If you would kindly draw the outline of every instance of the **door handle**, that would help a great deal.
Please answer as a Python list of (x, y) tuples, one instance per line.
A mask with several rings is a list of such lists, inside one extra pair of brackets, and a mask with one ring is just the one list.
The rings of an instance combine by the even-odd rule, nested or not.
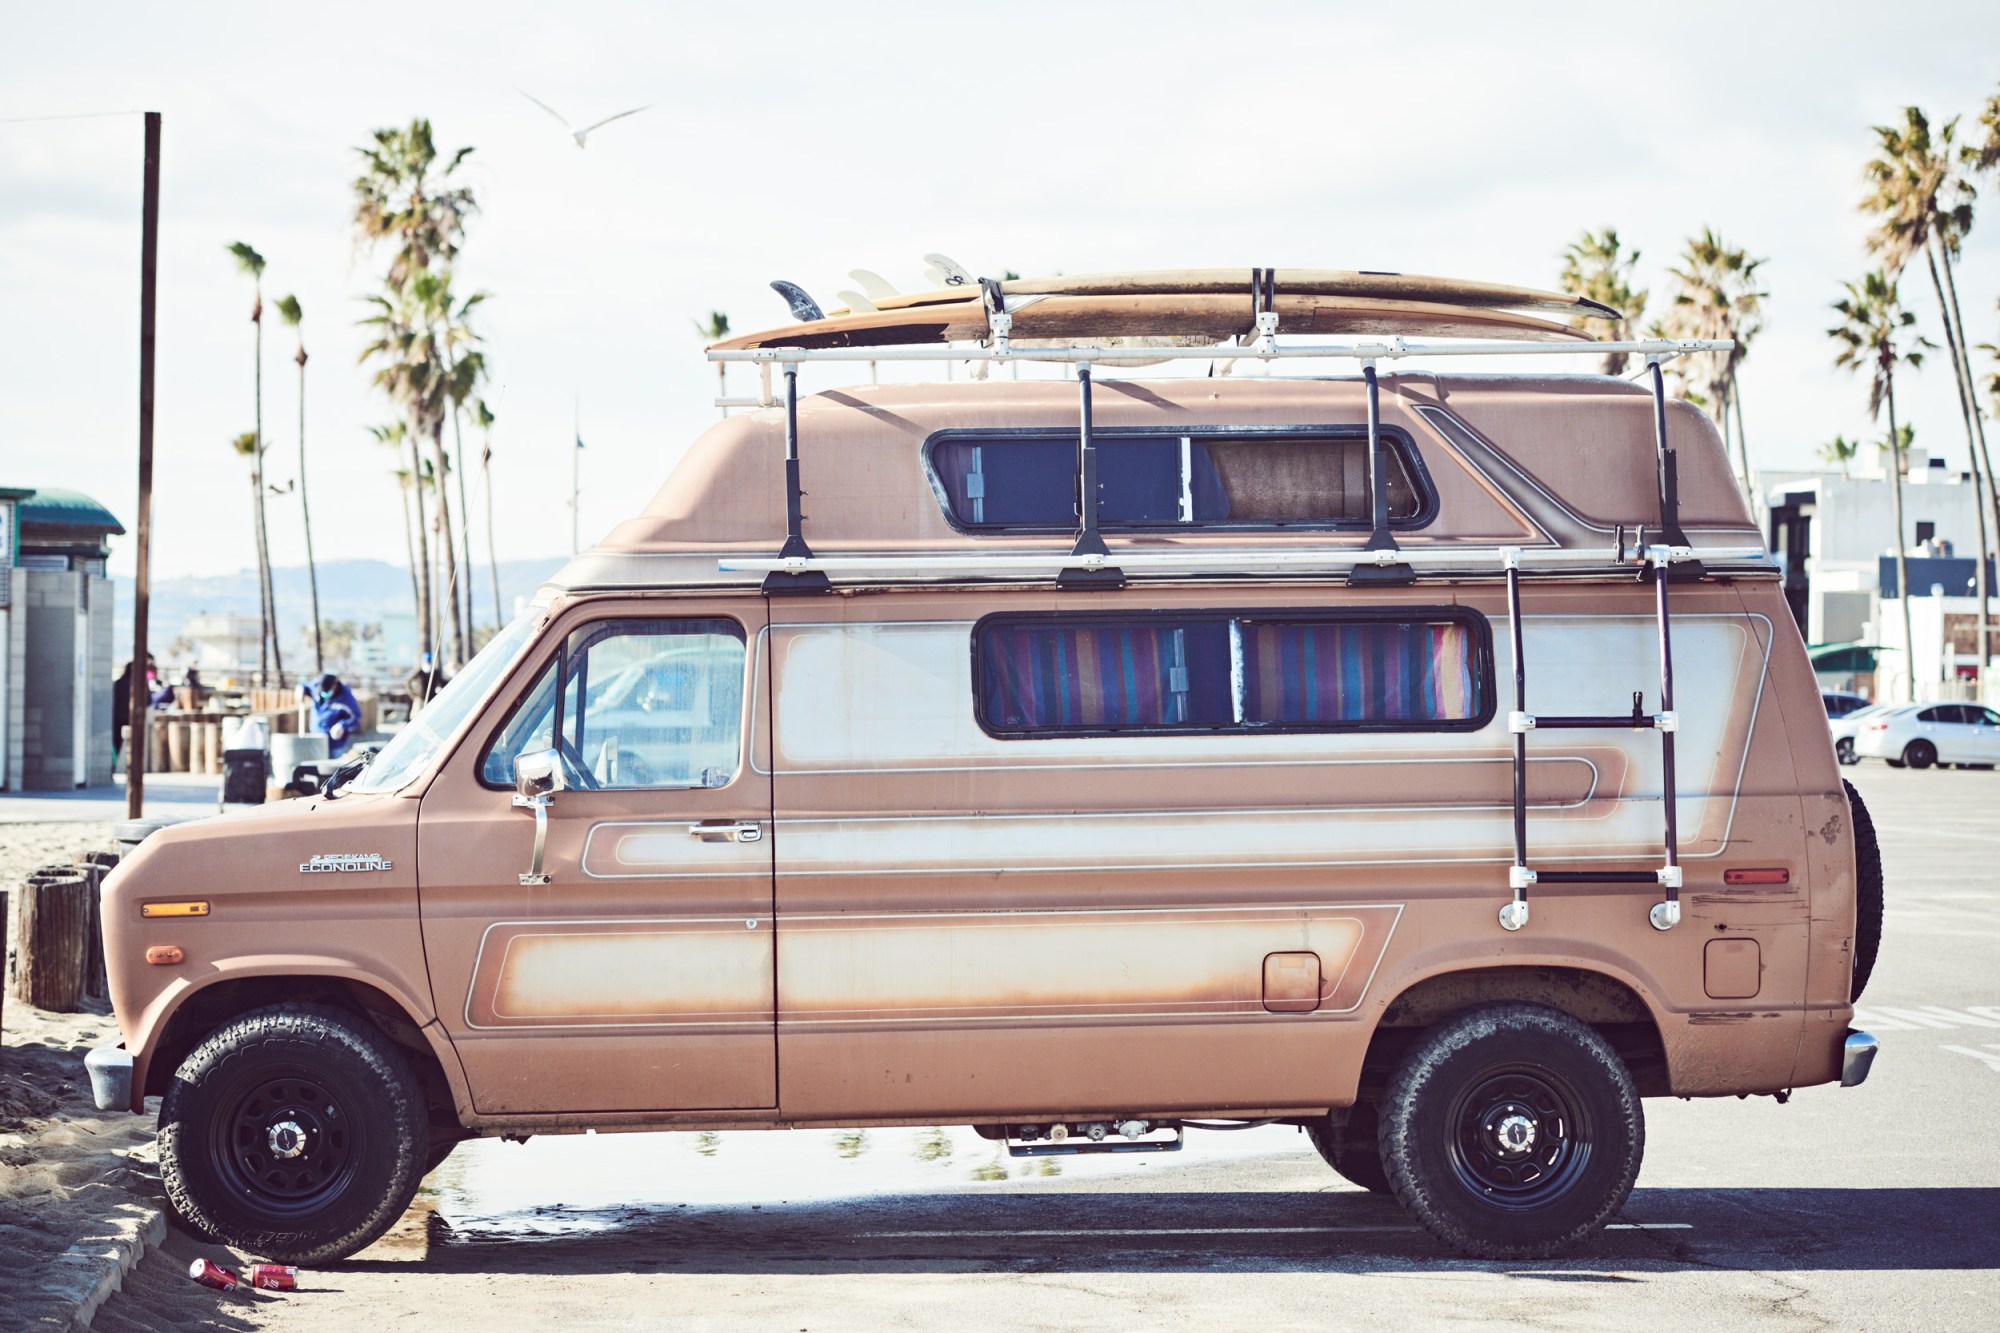
[(761, 841), (763, 831), (761, 824), (754, 822), (705, 822), (688, 825), (689, 836), (705, 842), (728, 841), (745, 843)]

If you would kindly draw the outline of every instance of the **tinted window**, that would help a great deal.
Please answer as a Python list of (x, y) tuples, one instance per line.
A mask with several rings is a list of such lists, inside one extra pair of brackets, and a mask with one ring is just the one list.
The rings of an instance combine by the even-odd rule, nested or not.
[[(512, 786), (514, 759), (521, 753), (550, 747), (560, 711), (561, 749), (572, 770), (588, 777), (582, 785), (613, 789), (712, 787), (726, 785), (738, 769), (745, 655), (744, 633), (733, 621), (621, 620), (595, 623), (571, 634), (560, 657), (542, 671), (516, 707), (481, 763), (481, 780), (493, 786)], [(563, 684), (560, 710), (555, 707), (558, 664)]]
[[(1178, 435), (1106, 435), (1098, 437), (1099, 521), (1104, 527), (1153, 528), (1228, 525), (1260, 526), (1366, 524), (1371, 516), (1365, 431), (1315, 433), (1210, 433)], [(948, 511), (962, 527), (1070, 530), (1077, 524), (1077, 444), (1075, 435), (958, 434), (939, 438), (929, 450), (930, 465)], [(1383, 434), (1390, 521), (1406, 524), (1419, 519), (1425, 506), (1406, 456), (1409, 446), (1399, 433)]]
[(1489, 650), (1484, 622), (1460, 612), (1338, 617), (1217, 613), (1132, 617), (996, 617), (982, 623), (974, 634), (979, 720), (992, 734), (1017, 736), (1132, 731), (1393, 729), (1430, 730), (1478, 727), (1490, 713)]
[(1955, 715), (1955, 710), (1942, 706), (1936, 706), (1924, 710), (1919, 714), (1917, 720), (1926, 723), (1939, 723), (1959, 720)]

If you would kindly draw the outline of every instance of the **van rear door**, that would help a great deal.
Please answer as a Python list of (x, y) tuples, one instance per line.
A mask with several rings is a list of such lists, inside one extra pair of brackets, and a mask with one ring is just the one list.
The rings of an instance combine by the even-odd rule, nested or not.
[[(776, 1105), (770, 777), (761, 712), (762, 598), (596, 603), (565, 612), (497, 695), (491, 714), (433, 782), (423, 799), (418, 845), (423, 927), (435, 1001), (465, 1068), (480, 1114), (765, 1108)], [(514, 805), (514, 758), (555, 749), (564, 779), (549, 806), (542, 883), (527, 883), (535, 837), (534, 811)]]

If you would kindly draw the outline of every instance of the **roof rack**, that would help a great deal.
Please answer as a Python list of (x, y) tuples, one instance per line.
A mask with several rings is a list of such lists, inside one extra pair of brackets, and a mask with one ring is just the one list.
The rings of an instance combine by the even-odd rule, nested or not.
[[(775, 365), (783, 374), (787, 535), (774, 560), (725, 559), (723, 570), (765, 573), (764, 591), (814, 593), (831, 590), (830, 573), (886, 576), (956, 572), (971, 577), (1033, 577), (1048, 570), (1051, 560), (1041, 555), (818, 557), (803, 535), (797, 415), (799, 371), (806, 362), (1037, 361), (1075, 365), (1079, 391), (1077, 530), (1071, 551), (1054, 572), (1058, 587), (1122, 587), (1126, 569), (1197, 572), (1213, 569), (1223, 552), (1178, 558), (1173, 554), (1124, 554), (1114, 566), (1098, 523), (1097, 449), (1093, 432), (1093, 366), (1136, 362), (1340, 359), (1358, 361), (1367, 390), (1368, 479), (1371, 495), (1370, 534), (1364, 546), (1305, 553), (1239, 554), (1237, 568), (1322, 567), (1345, 572), (1351, 583), (1406, 584), (1415, 581), (1416, 562), (1462, 568), (1473, 553), (1462, 548), (1444, 553), (1402, 551), (1391, 532), (1379, 424), (1378, 362), (1420, 357), (1600, 355), (1617, 351), (1645, 357), (1654, 404), (1662, 546), (1689, 553), (1655, 569), (1682, 578), (1699, 577), (1702, 566), (1679, 522), (1677, 453), (1667, 443), (1663, 363), (1682, 355), (1733, 350), (1729, 340), (1645, 340), (1621, 342), (1469, 341), (1411, 343), (1401, 337), (1363, 343), (1277, 342), (1275, 321), (1259, 318), (1256, 338), (1240, 346), (1164, 347), (1123, 344), (1015, 347), (1008, 340), (1009, 317), (993, 315), (990, 341), (975, 346), (903, 345), (877, 347), (710, 349), (709, 360), (758, 364), (761, 392), (756, 399), (717, 398), (718, 406), (777, 407), (769, 375)], [(1547, 560), (1548, 553), (1535, 553), (1534, 566), (1601, 563), (1593, 553), (1564, 552), (1583, 561)], [(1734, 550), (1707, 552), (1711, 561), (1745, 558)]]

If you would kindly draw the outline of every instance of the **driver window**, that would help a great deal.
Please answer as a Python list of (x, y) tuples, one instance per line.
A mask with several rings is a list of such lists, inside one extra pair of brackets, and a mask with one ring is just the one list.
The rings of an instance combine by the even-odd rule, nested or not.
[(481, 764), (481, 780), (492, 786), (512, 786), (514, 760), (520, 753), (549, 748), (560, 712), (560, 752), (573, 788), (587, 789), (722, 787), (732, 781), (740, 762), (745, 640), (741, 627), (731, 620), (645, 620), (600, 621), (572, 632), (559, 659), (563, 687), (560, 710), (556, 706), (554, 683), (559, 663), (553, 661), (530, 687)]

